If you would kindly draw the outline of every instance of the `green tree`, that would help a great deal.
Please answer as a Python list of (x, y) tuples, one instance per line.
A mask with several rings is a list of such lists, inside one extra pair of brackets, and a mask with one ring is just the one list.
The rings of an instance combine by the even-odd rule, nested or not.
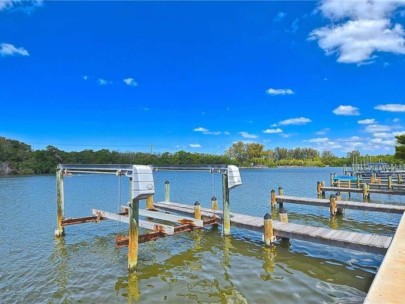
[(397, 145), (395, 147), (395, 157), (402, 160), (405, 160), (405, 134), (400, 134), (402, 135), (398, 135), (395, 137), (397, 141)]

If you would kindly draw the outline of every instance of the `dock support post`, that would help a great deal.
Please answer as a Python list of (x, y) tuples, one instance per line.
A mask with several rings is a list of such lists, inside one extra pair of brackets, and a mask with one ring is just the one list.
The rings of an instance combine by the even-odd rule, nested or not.
[(392, 175), (388, 176), (388, 188), (389, 190), (393, 189), (392, 180), (392, 176), (390, 176)]
[(402, 184), (402, 177), (401, 173), (398, 173), (397, 178), (398, 184)]
[(63, 171), (62, 169), (58, 169), (56, 173), (57, 187), (57, 228), (55, 231), (55, 235), (56, 237), (60, 237), (64, 235), (64, 228), (62, 225), (62, 220), (64, 216), (64, 190), (63, 175)]
[(338, 192), (336, 192), (335, 196), (336, 194), (336, 201), (341, 201), (342, 199), (341, 198), (341, 194), (339, 190)]
[(361, 176), (357, 175), (357, 188), (360, 188), (360, 177)]
[(139, 199), (132, 199), (129, 205), (129, 233), (128, 256), (128, 270), (133, 272), (136, 268), (138, 259), (138, 235), (139, 213)]
[(197, 200), (194, 204), (194, 215), (195, 219), (200, 220), (201, 220), (201, 206), (199, 202)]
[(275, 191), (273, 188), (271, 191), (271, 202), (270, 200), (271, 205), (271, 209), (274, 209), (276, 205), (276, 196)]
[(274, 239), (273, 225), (271, 215), (268, 213), (266, 213), (264, 217), (264, 239), (266, 246), (270, 246)]
[(218, 211), (218, 201), (216, 197), (214, 195), (211, 200), (211, 209), (216, 211), (217, 209)]
[(288, 216), (287, 212), (284, 208), (283, 206), (283, 202), (280, 202), (279, 205), (279, 216), (280, 222), (287, 223), (288, 223)]
[(153, 210), (154, 208), (154, 196), (152, 195), (150, 196), (146, 199), (147, 209), (149, 210)]
[(334, 194), (331, 194), (330, 197), (330, 214), (332, 215), (336, 215), (337, 211), (337, 209), (336, 198)]
[(362, 185), (363, 193), (363, 200), (367, 200), (369, 197), (368, 191), (368, 187), (367, 183), (363, 183)]
[(222, 181), (223, 201), (223, 232), (224, 236), (226, 236), (230, 235), (230, 215), (229, 196), (228, 177), (228, 173), (223, 173), (222, 176)]
[(321, 192), (322, 198), (325, 198), (325, 191), (323, 189), (325, 186), (325, 182), (323, 181), (321, 181), (321, 187), (322, 191)]
[(334, 183), (333, 177), (333, 173), (330, 173), (330, 186), (333, 187), (333, 181)]
[(279, 196), (283, 196), (283, 188), (280, 186), (278, 189), (278, 194)]
[(211, 209), (214, 210), (218, 210), (218, 201), (216, 197), (214, 195), (211, 199)]
[[(321, 182), (319, 181), (317, 181), (317, 193), (318, 199), (321, 195)], [(330, 185), (333, 186), (333, 184)]]
[(339, 179), (337, 182), (337, 187), (340, 188), (341, 186), (341, 182)]
[(165, 183), (165, 201), (168, 202), (170, 201), (170, 184), (168, 180), (166, 180)]

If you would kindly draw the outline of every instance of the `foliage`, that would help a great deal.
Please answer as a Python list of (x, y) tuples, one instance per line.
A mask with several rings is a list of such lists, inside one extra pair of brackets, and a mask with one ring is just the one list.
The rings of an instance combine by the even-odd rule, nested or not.
[(337, 157), (330, 151), (324, 151), (320, 154), (317, 150), (310, 148), (299, 148), (289, 149), (281, 147), (266, 150), (261, 143), (245, 143), (241, 141), (235, 143), (222, 155), (217, 155), (180, 151), (173, 153), (166, 152), (159, 154), (136, 152), (120, 152), (103, 149), (96, 151), (89, 149), (81, 151), (65, 152), (53, 146), (48, 146), (43, 150), (32, 150), (31, 146), (19, 141), (0, 137), (0, 175), (9, 174), (45, 174), (54, 173), (59, 159), (62, 159), (63, 163), (80, 164), (147, 164), (159, 166), (216, 164), (233, 164), (244, 167), (309, 166), (350, 166), (353, 160), (360, 162), (378, 161), (393, 164), (402, 162), (405, 158), (405, 135), (397, 136), (398, 143), (395, 156), (391, 155), (362, 156), (358, 150), (347, 153), (347, 157)]

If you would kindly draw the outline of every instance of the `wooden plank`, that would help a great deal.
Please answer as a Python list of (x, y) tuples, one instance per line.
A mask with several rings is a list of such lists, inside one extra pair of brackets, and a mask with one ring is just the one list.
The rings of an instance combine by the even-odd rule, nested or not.
[[(392, 213), (403, 214), (405, 211), (405, 205), (380, 204), (349, 201), (337, 201), (337, 206), (346, 209), (363, 210), (367, 211)], [(281, 202), (286, 203), (301, 204), (305, 205), (320, 206), (329, 208), (329, 199), (318, 199), (308, 198), (289, 196), (276, 196), (276, 202), (279, 203)]]
[(405, 215), (403, 215), (391, 244), (385, 256), (377, 274), (373, 281), (364, 303), (370, 304), (379, 303), (404, 303), (404, 297), (402, 293), (403, 289), (403, 283), (405, 280)]
[[(155, 231), (157, 231), (170, 235), (174, 234), (174, 228), (175, 227), (162, 224), (151, 222), (152, 221), (139, 220), (139, 227)], [(92, 209), (92, 214), (98, 216), (109, 219), (118, 221), (129, 224), (129, 219), (127, 215), (120, 215), (116, 213), (109, 212), (95, 209)]]
[[(183, 217), (167, 213), (165, 213), (154, 211), (147, 210), (143, 209), (139, 209), (139, 215), (142, 216), (162, 220), (179, 224), (186, 224), (184, 223), (191, 224), (197, 227), (203, 227), (203, 220), (199, 220), (194, 218), (188, 217)], [(122, 205), (121, 210), (127, 210), (128, 208), (127, 206), (123, 206)]]
[[(322, 187), (321, 190), (326, 191), (339, 192), (337, 191), (344, 192), (349, 192), (358, 193), (362, 193), (363, 190), (358, 188), (351, 188), (339, 187), (341, 188), (335, 187)], [(374, 189), (370, 188), (368, 192), (371, 193), (380, 194), (399, 195), (405, 195), (405, 190), (398, 190)]]

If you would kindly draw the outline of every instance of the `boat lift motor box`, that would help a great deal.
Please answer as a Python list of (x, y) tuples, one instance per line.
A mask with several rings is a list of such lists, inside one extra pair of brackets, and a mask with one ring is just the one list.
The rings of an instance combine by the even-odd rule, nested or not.
[(239, 168), (233, 165), (229, 165), (228, 168), (228, 188), (231, 189), (242, 184)]
[(139, 165), (133, 165), (132, 178), (132, 199), (145, 199), (154, 194), (155, 192), (153, 173), (151, 166)]

